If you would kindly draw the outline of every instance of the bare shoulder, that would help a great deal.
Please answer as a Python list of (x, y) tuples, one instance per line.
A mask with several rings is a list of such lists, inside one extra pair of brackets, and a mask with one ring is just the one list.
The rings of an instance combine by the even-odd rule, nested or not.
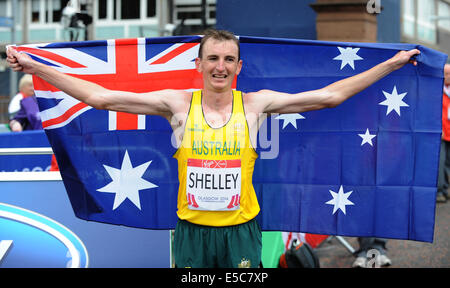
[(177, 97), (179, 97), (179, 100), (183, 106), (183, 112), (185, 112), (187, 113), (189, 109), (193, 94), (194, 93), (183, 90), (177, 90), (177, 93), (179, 93)]
[(158, 93), (160, 96), (165, 97), (169, 97), (173, 99), (173, 100), (182, 101), (188, 99), (190, 100), (192, 93), (184, 90), (166, 89), (165, 90), (161, 90), (153, 92), (148, 92), (151, 93)]
[(160, 97), (166, 102), (168, 107), (170, 107), (170, 110), (173, 114), (187, 112), (188, 109), (192, 98), (192, 92), (190, 92), (183, 90), (179, 90), (168, 89), (164, 90), (158, 91)]
[(166, 94), (164, 96), (169, 107), (170, 113), (164, 116), (166, 118), (170, 124), (175, 134), (178, 145), (181, 143), (183, 133), (191, 102), (193, 93), (183, 90), (164, 90), (161, 92)]
[(253, 92), (243, 93), (243, 97), (244, 105), (246, 112), (254, 113), (259, 114), (257, 113), (262, 113), (266, 110), (265, 109), (270, 102), (271, 94), (272, 96), (274, 91), (273, 91), (265, 89)]
[(166, 102), (170, 110), (172, 115), (182, 114), (186, 114), (189, 112), (189, 108), (191, 104), (192, 94), (193, 93), (188, 91), (182, 90), (162, 90), (161, 92), (165, 102)]

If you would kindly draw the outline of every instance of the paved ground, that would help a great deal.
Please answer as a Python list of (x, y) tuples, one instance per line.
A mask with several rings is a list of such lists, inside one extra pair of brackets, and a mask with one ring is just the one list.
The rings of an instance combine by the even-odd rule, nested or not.
[[(433, 243), (427, 243), (405, 240), (389, 240), (387, 244), (388, 249), (387, 254), (392, 261), (392, 267), (401, 268), (450, 268), (450, 199), (445, 203), (438, 203), (436, 209), (436, 215), (434, 241)], [(323, 243), (317, 251), (319, 256), (321, 267), (328, 268), (342, 268), (351, 267), (355, 257), (346, 250), (334, 237), (327, 242)], [(359, 247), (356, 238), (348, 237), (344, 237), (356, 250)]]

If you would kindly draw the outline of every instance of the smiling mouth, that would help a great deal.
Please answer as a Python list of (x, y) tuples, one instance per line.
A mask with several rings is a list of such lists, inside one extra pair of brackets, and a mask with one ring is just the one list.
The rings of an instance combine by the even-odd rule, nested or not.
[(213, 76), (212, 74), (213, 78), (226, 79), (227, 77), (227, 75), (221, 75), (213, 74)]

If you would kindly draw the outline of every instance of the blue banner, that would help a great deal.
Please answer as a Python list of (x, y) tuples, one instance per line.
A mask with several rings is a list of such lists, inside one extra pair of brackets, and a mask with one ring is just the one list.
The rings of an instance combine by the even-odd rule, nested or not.
[[(4, 155), (0, 157), (0, 172), (34, 172), (47, 171), (50, 169), (51, 159), (51, 155)], [(0, 148), (27, 148), (50, 147), (48, 140), (44, 131), (42, 130), (37, 130), (35, 131), (25, 131), (18, 133), (8, 132), (0, 133)]]

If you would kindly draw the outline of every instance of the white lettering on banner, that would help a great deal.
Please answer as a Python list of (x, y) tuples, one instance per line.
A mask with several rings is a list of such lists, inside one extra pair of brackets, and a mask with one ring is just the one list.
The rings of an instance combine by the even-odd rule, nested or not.
[(241, 164), (240, 160), (210, 160), (188, 159), (187, 172), (186, 191), (189, 209), (194, 210), (223, 211), (239, 210), (240, 204), (241, 178)]

